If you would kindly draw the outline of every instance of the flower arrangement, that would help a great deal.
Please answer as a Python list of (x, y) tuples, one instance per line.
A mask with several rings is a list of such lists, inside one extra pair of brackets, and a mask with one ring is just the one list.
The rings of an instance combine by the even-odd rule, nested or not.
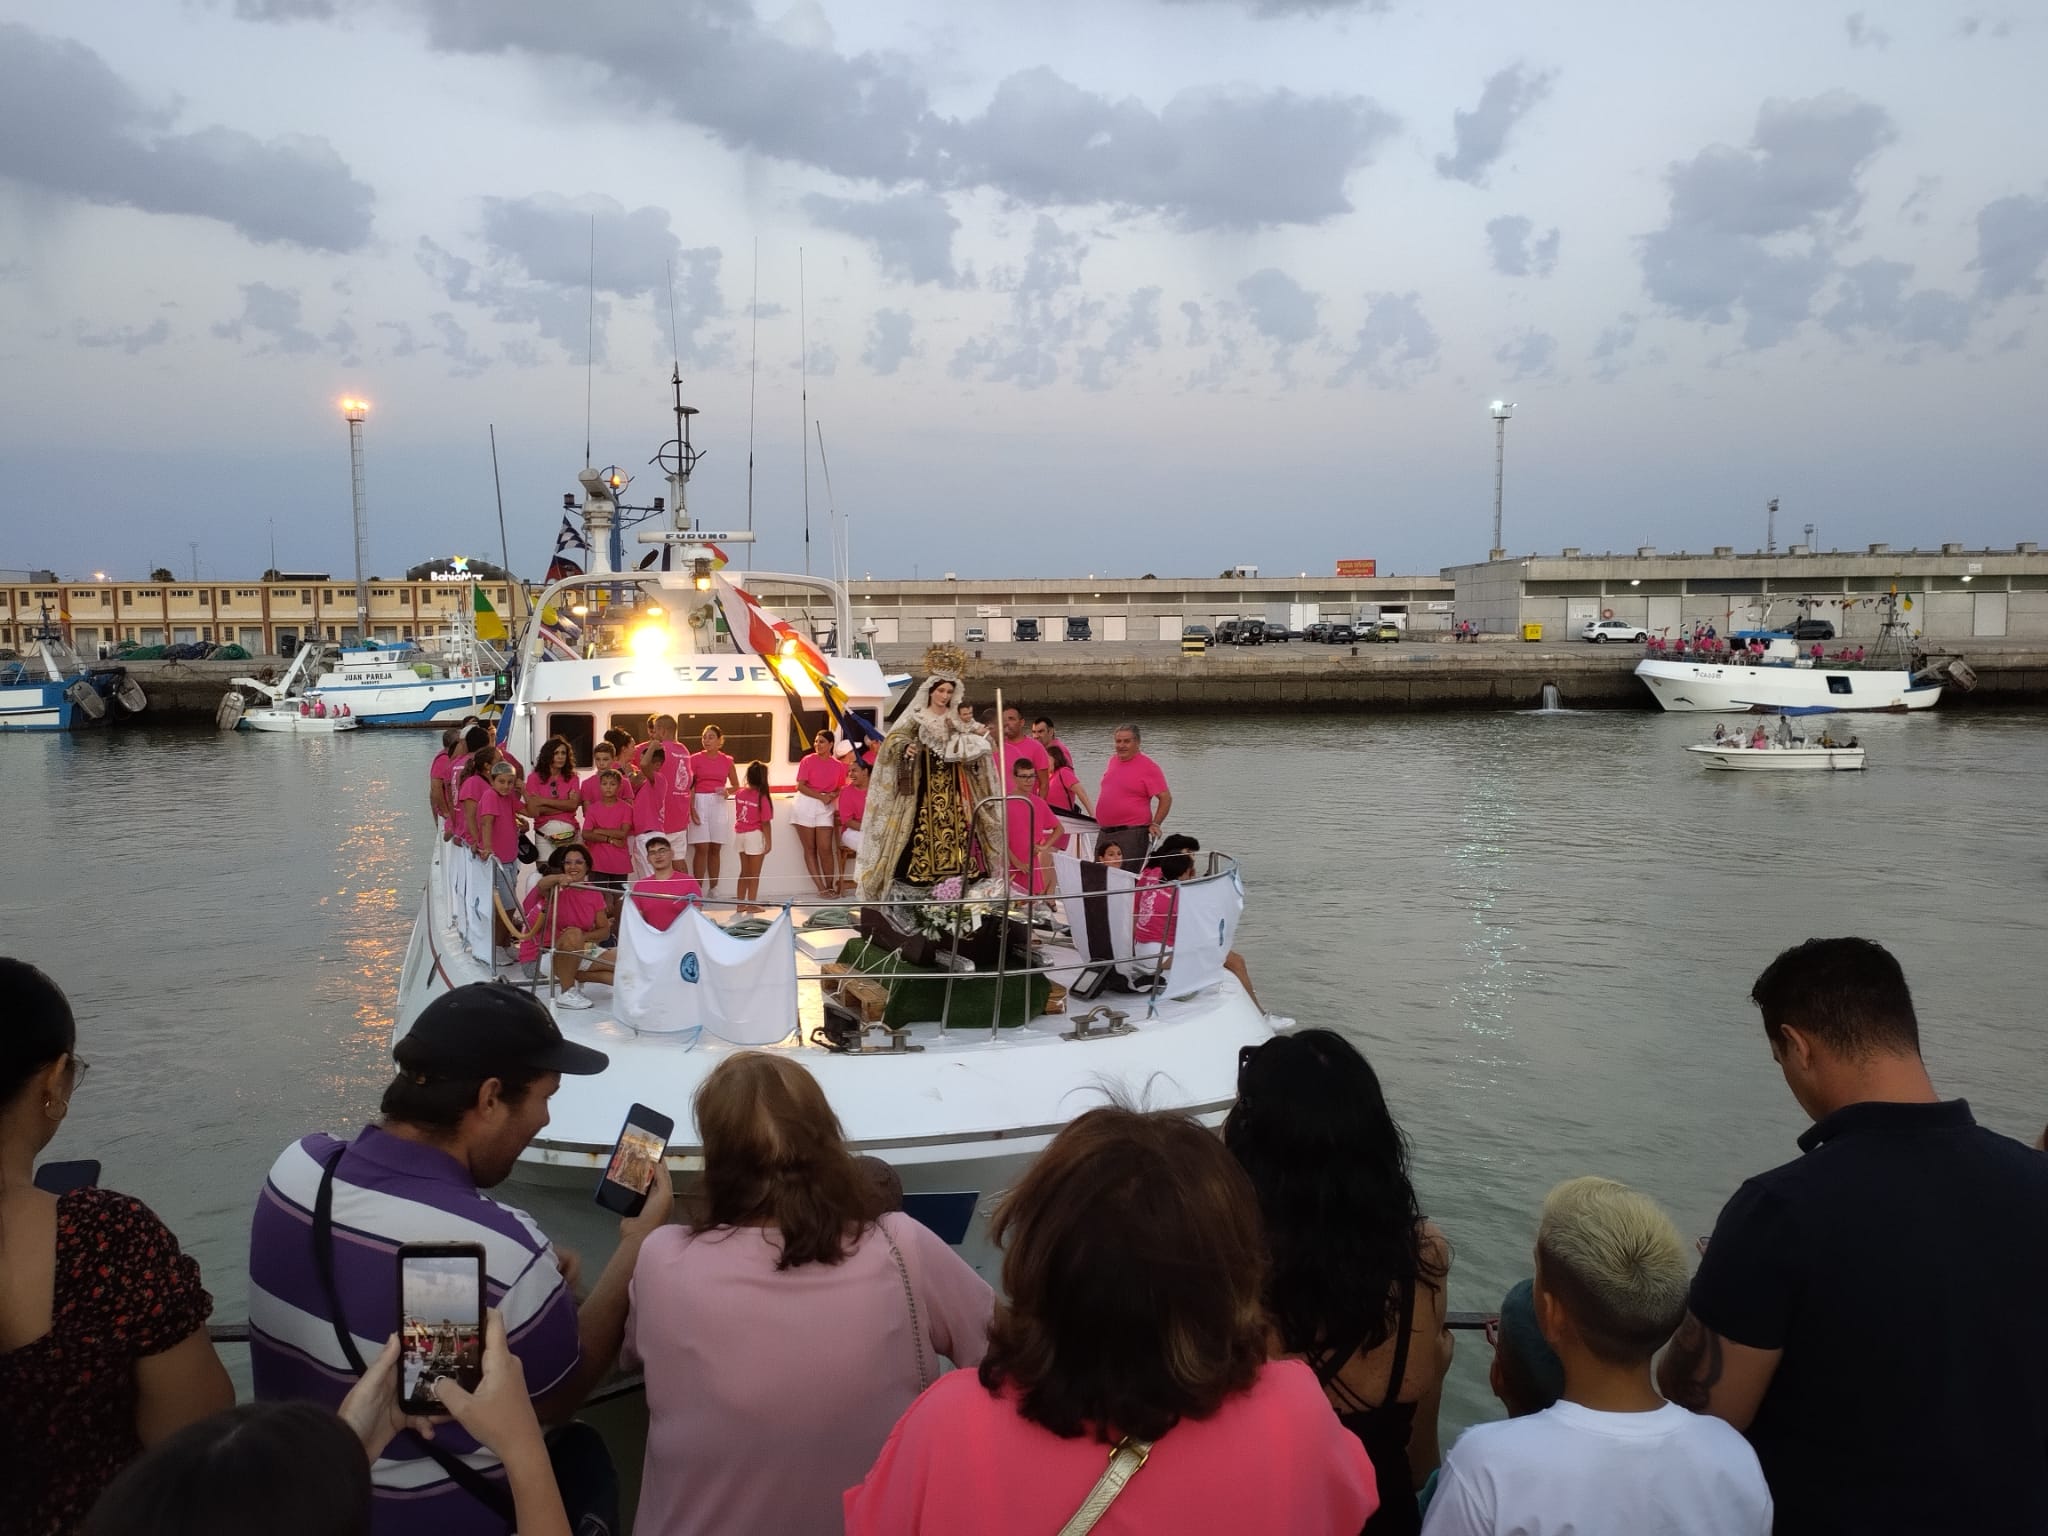
[(932, 902), (910, 908), (911, 925), (916, 931), (935, 940), (949, 940), (973, 933), (992, 913), (992, 907), (968, 892), (961, 878), (955, 876), (940, 882), (931, 889)]

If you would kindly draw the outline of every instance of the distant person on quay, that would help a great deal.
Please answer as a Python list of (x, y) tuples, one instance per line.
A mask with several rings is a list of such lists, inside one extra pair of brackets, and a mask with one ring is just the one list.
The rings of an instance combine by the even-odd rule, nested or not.
[(36, 1160), (61, 1129), (86, 1074), (71, 1006), (56, 982), (25, 960), (0, 958), (0, 1446), (0, 1530), (29, 1533), (72, 1531), (124, 1464), (189, 1424), (232, 1405), (234, 1390), (205, 1330), (212, 1305), (197, 1264), (145, 1204), (111, 1190), (88, 1186), (55, 1196), (34, 1186)]
[(1685, 1247), (1670, 1219), (1649, 1198), (1614, 1181), (1586, 1176), (1556, 1186), (1545, 1201), (1537, 1233), (1533, 1298), (1539, 1325), (1563, 1365), (1565, 1384), (1560, 1400), (1538, 1414), (1469, 1428), (1450, 1451), (1429, 1508), (1422, 1536), (1501, 1536), (1536, 1531), (1571, 1531), (1577, 1536), (1772, 1536), (1772, 1502), (1754, 1451), (1730, 1425), (1664, 1401), (1652, 1381), (1651, 1362), (1685, 1315), (1688, 1269)]
[(1798, 1138), (1801, 1157), (1748, 1180), (1724, 1206), (1691, 1287), (1690, 1310), (1658, 1373), (1666, 1397), (1743, 1429), (1759, 1456), (1777, 1508), (1779, 1536), (1813, 1533), (2037, 1532), (2048, 1530), (2048, 1331), (2039, 1322), (2048, 1287), (2048, 1158), (1977, 1124), (1964, 1100), (1941, 1101), (1922, 1062), (1915, 1004), (1896, 958), (1863, 938), (1814, 939), (1779, 954), (1752, 986), (1768, 1045), (1793, 1097), (1815, 1124)]
[[(317, 1132), (289, 1146), (273, 1165), (256, 1207), (249, 1244), (250, 1350), (256, 1398), (339, 1404), (379, 1351), (399, 1311), (394, 1247), (462, 1235), (485, 1245), (487, 1297), (500, 1312), (542, 1425), (552, 1426), (547, 1447), (571, 1522), (598, 1521), (602, 1530), (617, 1531), (617, 1481), (601, 1439), (569, 1418), (613, 1365), (624, 1329), (628, 1280), (644, 1239), (667, 1221), (674, 1200), (668, 1179), (656, 1178), (642, 1214), (619, 1222), (620, 1244), (579, 1307), (580, 1262), (571, 1251), (554, 1247), (528, 1214), (485, 1195), (510, 1174), (520, 1153), (549, 1121), (548, 1102), (564, 1075), (603, 1071), (605, 1055), (565, 1039), (547, 1009), (530, 992), (486, 981), (455, 988), (430, 1002), (393, 1050), (398, 1070), (384, 1094), (381, 1118), (347, 1142)], [(402, 1434), (373, 1467), (377, 1536), (503, 1536), (512, 1528), (500, 1466), (463, 1434), (444, 1427), (428, 1442)], [(476, 1491), (432, 1454), (430, 1446), (462, 1459), (499, 1491)], [(323, 1277), (322, 1250), (333, 1256)]]
[(1104, 841), (1117, 843), (1127, 864), (1134, 865), (1145, 857), (1153, 841), (1159, 838), (1173, 802), (1164, 773), (1152, 759), (1140, 750), (1141, 734), (1136, 724), (1123, 724), (1113, 732), (1114, 752), (1104, 771), (1095, 804), (1099, 848)]
[[(1269, 1360), (1262, 1296), (1265, 1257), (1256, 1198), (1245, 1176), (1212, 1132), (1189, 1116), (1106, 1107), (1088, 1111), (1062, 1129), (997, 1206), (991, 1232), (1003, 1252), (1003, 1292), (979, 1371), (950, 1373), (916, 1400), (898, 1423), (866, 1479), (844, 1497), (847, 1536), (1042, 1536), (1057, 1531), (1097, 1494), (1111, 1497), (1099, 1532), (1227, 1532), (1234, 1536), (1355, 1536), (1379, 1503), (1372, 1466), (1361, 1446), (1338, 1425), (1309, 1370), (1297, 1360)], [(1112, 1471), (1129, 1474), (1118, 1491), (1104, 1485)], [(1407, 1488), (1388, 1492), (1413, 1506)]]
[(632, 1279), (625, 1356), (645, 1372), (649, 1420), (645, 1470), (634, 1530), (648, 1536), (719, 1536), (739, 1532), (833, 1536), (842, 1529), (842, 1493), (868, 1471), (898, 1418), (941, 1372), (941, 1357), (970, 1368), (982, 1360), (995, 1302), (991, 1289), (944, 1241), (911, 1217), (887, 1213), (875, 1176), (848, 1152), (840, 1126), (815, 1078), (787, 1055), (748, 1051), (729, 1056), (704, 1079), (693, 1104), (704, 1156), (689, 1226), (668, 1226), (643, 1245)]
[(1408, 1170), (1406, 1139), (1394, 1121), (1375, 1071), (1350, 1042), (1326, 1028), (1276, 1036), (1240, 1051), (1236, 1100), (1226, 1119), (1222, 1139), (1256, 1190), (1270, 1263), (1264, 1288), (1275, 1354), (1303, 1362), (1320, 1385), (1330, 1417), (1370, 1456), (1382, 1502), (1366, 1530), (1373, 1536), (1397, 1536), (1420, 1529), (1415, 1495), (1439, 1463), (1438, 1411), (1454, 1347), (1445, 1319), (1451, 1250), (1442, 1232), (1421, 1213)]

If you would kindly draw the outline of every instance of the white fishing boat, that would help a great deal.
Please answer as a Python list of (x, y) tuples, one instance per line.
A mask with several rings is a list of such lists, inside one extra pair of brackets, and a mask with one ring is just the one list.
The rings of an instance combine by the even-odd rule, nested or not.
[(366, 727), (426, 727), (455, 724), (482, 711), (492, 698), (496, 674), (504, 659), (497, 650), (476, 636), (474, 611), (465, 590), (437, 656), (429, 656), (416, 642), (374, 644), (341, 649), (307, 690), (308, 696)]
[(1976, 682), (1974, 672), (1958, 657), (1930, 657), (1918, 651), (1898, 616), (1895, 594), (1878, 599), (1883, 616), (1878, 639), (1859, 660), (1802, 651), (1797, 642), (1783, 636), (1770, 639), (1762, 657), (1744, 660), (1647, 656), (1634, 670), (1662, 709), (1681, 712), (1916, 711), (1935, 707), (1947, 685), (1967, 690)]
[(120, 666), (88, 666), (76, 653), (53, 622), (46, 604), (36, 634), (29, 640), (30, 654), (23, 659), (0, 662), (0, 731), (72, 731), (117, 722), (146, 708), (147, 700), (139, 684)]
[[(888, 681), (874, 660), (838, 654), (808, 655), (799, 635), (856, 633), (842, 581), (759, 571), (727, 580), (718, 546), (751, 538), (693, 526), (684, 495), (693, 455), (678, 395), (677, 438), (661, 459), (670, 472), (668, 509), (637, 540), (670, 547), (675, 569), (626, 573), (608, 555), (622, 487), (602, 470), (584, 469), (582, 516), (593, 569), (549, 584), (515, 645), (501, 737), (522, 762), (535, 762), (546, 739), (564, 736), (587, 769), (592, 743), (614, 724), (645, 738), (651, 714), (677, 714), (686, 744), (715, 722), (735, 760), (768, 765), (778, 829), (760, 879), (767, 929), (755, 939), (729, 933), (731, 909), (715, 898), (651, 940), (628, 901), (616, 983), (558, 995), (544, 963), (535, 982), (493, 952), (491, 868), (453, 842), (433, 837), (429, 878), (401, 971), (394, 1038), (442, 991), (494, 977), (534, 988), (569, 1038), (606, 1052), (611, 1066), (600, 1075), (565, 1079), (550, 1103), (550, 1123), (522, 1154), (515, 1179), (577, 1183), (596, 1180), (633, 1102), (675, 1117), (669, 1164), (685, 1176), (702, 1166), (691, 1101), (704, 1076), (733, 1050), (762, 1047), (790, 1054), (819, 1080), (856, 1151), (886, 1158), (938, 1228), (978, 1267), (994, 1272), (985, 1219), (991, 1201), (1067, 1121), (1111, 1094), (1219, 1122), (1233, 1098), (1239, 1048), (1268, 1039), (1277, 1028), (1222, 966), (1244, 897), (1235, 861), (1212, 854), (1206, 875), (1180, 886), (1182, 941), (1140, 991), (1105, 994), (1098, 1012), (1081, 999), (1094, 983), (1125, 987), (1110, 906), (1130, 889), (1104, 890), (1077, 919), (1074, 905), (1027, 904), (998, 895), (990, 906), (924, 900), (918, 919), (960, 915), (977, 936), (955, 951), (906, 939), (876, 977), (838, 972), (891, 902), (852, 911), (816, 897), (790, 817), (798, 764), (831, 709), (873, 722), (888, 705)], [(787, 616), (763, 613), (747, 587), (796, 594)], [(547, 616), (584, 615), (572, 646)], [(986, 945), (973, 969), (954, 966), (977, 945)], [(1068, 990), (1057, 1012), (1054, 983)]]
[(313, 641), (302, 646), (282, 679), (274, 682), (239, 676), (232, 680), (235, 689), (246, 689), (258, 696), (258, 702), (251, 704), (242, 692), (230, 691), (223, 699), (215, 721), (220, 728), (295, 735), (329, 735), (356, 729), (359, 723), (345, 705), (329, 705), (310, 696), (303, 689), (304, 679), (323, 648)]

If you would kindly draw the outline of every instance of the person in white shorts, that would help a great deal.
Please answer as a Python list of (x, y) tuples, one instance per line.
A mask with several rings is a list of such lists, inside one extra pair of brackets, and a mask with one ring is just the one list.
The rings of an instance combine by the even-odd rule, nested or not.
[(839, 895), (839, 865), (836, 846), (836, 800), (847, 778), (846, 766), (834, 756), (834, 733), (823, 729), (814, 738), (813, 749), (797, 767), (797, 792), (791, 803), (791, 819), (803, 851), (806, 868), (820, 897), (831, 898)]
[(734, 840), (730, 793), (739, 786), (733, 759), (723, 751), (723, 733), (716, 725), (707, 725), (700, 735), (700, 749), (689, 758), (695, 817), (686, 834), (692, 871), (707, 899), (715, 895), (723, 847)]

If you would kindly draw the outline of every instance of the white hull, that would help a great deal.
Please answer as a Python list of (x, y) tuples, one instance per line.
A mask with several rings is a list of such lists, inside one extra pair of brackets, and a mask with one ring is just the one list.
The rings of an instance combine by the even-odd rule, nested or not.
[(433, 678), (364, 683), (349, 682), (340, 674), (325, 674), (307, 695), (325, 700), (330, 708), (345, 703), (355, 720), (364, 727), (387, 727), (452, 725), (473, 714), (492, 699), (493, 681), (488, 677)]
[(1645, 659), (1634, 669), (1663, 710), (1734, 713), (1792, 708), (1821, 708), (1838, 711), (1895, 711), (1933, 708), (1942, 694), (1941, 684), (1915, 685), (1911, 673), (1901, 670), (1831, 669), (1825, 666), (1731, 665)]
[(1768, 746), (1763, 748), (1729, 745), (1704, 744), (1688, 746), (1687, 751), (1698, 756), (1702, 767), (1707, 769), (1786, 772), (1803, 771), (1857, 771), (1865, 768), (1865, 750), (1861, 748), (1784, 747)]
[[(844, 1055), (800, 1043), (823, 1018), (817, 964), (799, 951), (798, 1030), (772, 1049), (790, 1054), (818, 1078), (856, 1151), (877, 1155), (899, 1170), (908, 1193), (974, 1194), (974, 1212), (960, 1252), (992, 1280), (999, 1266), (986, 1226), (994, 1199), (1065, 1123), (1114, 1092), (1151, 1107), (1185, 1109), (1218, 1126), (1233, 1098), (1238, 1049), (1268, 1039), (1281, 1022), (1264, 1017), (1233, 979), (1183, 1000), (1162, 1000), (1151, 1018), (1142, 998), (1107, 994), (1100, 1000), (1129, 1015), (1134, 1033), (1089, 1041), (1062, 1040), (1073, 1019), (1055, 1015), (1001, 1031), (915, 1026), (918, 1053)], [(612, 1064), (596, 1077), (566, 1078), (550, 1104), (550, 1124), (522, 1155), (513, 1177), (522, 1182), (594, 1186), (630, 1106), (637, 1100), (675, 1116), (669, 1166), (686, 1177), (702, 1169), (690, 1104), (703, 1077), (737, 1047), (716, 1040), (637, 1034), (612, 1018), (609, 988), (591, 986), (593, 1010), (554, 1010), (565, 1036), (606, 1052)], [(492, 978), (492, 968), (475, 960), (458, 931), (445, 868), (452, 845), (437, 841), (426, 894), (401, 972), (394, 1040), (432, 998), (455, 986)]]
[(276, 710), (259, 708), (246, 711), (240, 722), (240, 728), (260, 732), (311, 735), (336, 733), (356, 729), (358, 722), (352, 717), (324, 717), (301, 715), (296, 709)]

